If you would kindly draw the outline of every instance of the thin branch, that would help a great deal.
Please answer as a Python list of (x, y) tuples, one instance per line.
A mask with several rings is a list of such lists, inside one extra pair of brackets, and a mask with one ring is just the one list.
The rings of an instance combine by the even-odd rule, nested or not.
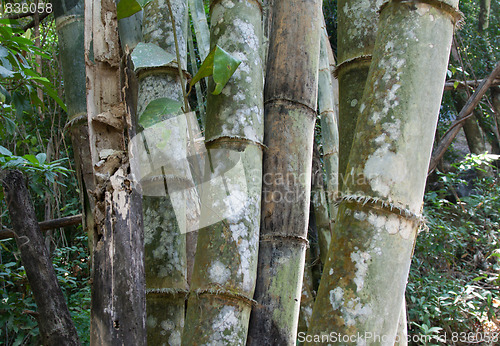
[[(465, 89), (467, 85), (467, 87), (476, 87), (481, 84), (484, 80), (485, 79), (482, 79), (478, 80), (469, 80), (465, 81), (451, 80), (446, 81), (445, 84), (444, 90)], [(492, 86), (496, 86), (500, 85), (500, 79), (496, 78), (490, 85), (490, 87)], [(455, 89), (455, 83), (458, 82), (458, 83)]]
[[(81, 224), (82, 222), (82, 214), (67, 217), (39, 222), (39, 226), (41, 231), (46, 231), (52, 229), (69, 226)], [(5, 229), (0, 232), (0, 240), (12, 238), (15, 236), (15, 232), (9, 229)]]
[(498, 75), (500, 74), (500, 62), (498, 62), (495, 68), (488, 78), (484, 79), (471, 97), (467, 101), (455, 120), (443, 137), (434, 152), (429, 165), (428, 174), (432, 173), (457, 134), (462, 126), (464, 121), (469, 117), (472, 112)]

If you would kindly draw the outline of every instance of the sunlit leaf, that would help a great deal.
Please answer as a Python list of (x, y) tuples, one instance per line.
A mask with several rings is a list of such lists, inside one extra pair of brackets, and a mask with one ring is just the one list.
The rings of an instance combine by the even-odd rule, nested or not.
[(218, 46), (215, 53), (214, 62), (214, 72), (213, 77), (216, 84), (215, 90), (211, 93), (215, 95), (220, 94), (222, 90), (236, 70), (241, 63), (241, 61), (233, 57), (228, 53)]
[(12, 156), (13, 155), (12, 152), (11, 152), (6, 148), (0, 145), (0, 154), (8, 156)]
[(215, 46), (204, 61), (197, 74), (192, 79), (190, 83), (191, 87), (201, 79), (212, 75), (215, 83), (216, 84), (215, 89), (212, 94), (216, 95), (220, 94), (222, 90), (241, 63), (241, 61), (235, 58), (218, 46)]
[(122, 0), (118, 3), (117, 8), (117, 19), (119, 20), (124, 18), (129, 17), (138, 12), (142, 10), (142, 8), (138, 1), (134, 0)]

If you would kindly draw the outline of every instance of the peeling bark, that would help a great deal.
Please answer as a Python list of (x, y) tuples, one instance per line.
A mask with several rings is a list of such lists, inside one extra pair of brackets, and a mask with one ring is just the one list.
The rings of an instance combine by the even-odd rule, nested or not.
[(257, 302), (250, 323), (248, 345), (293, 344), (296, 338), (307, 237), (307, 229), (310, 205), (312, 152), (317, 99), (320, 30), (321, 26), (320, 15), (321, 2), (313, 0), (301, 1), (275, 1), (272, 8), (272, 27), (270, 37), (264, 98), (265, 102), (265, 128), (264, 143), (267, 147), (264, 153), (261, 227), (257, 284), (254, 298)]
[(328, 258), (324, 271), (315, 305), (309, 334), (327, 334), (335, 332), (345, 335), (378, 335), (380, 339), (361, 340), (371, 345), (394, 345), (417, 229), (421, 219), (420, 215), (428, 166), (445, 77), (454, 24), (460, 17), (457, 10), (458, 2), (413, 2), (389, 1), (382, 6), (373, 58), (360, 108), (359, 120), (347, 168), (348, 173), (344, 195), (341, 200)]
[(3, 186), (7, 204), (17, 245), (20, 251), (22, 263), (32, 289), (37, 308), (37, 317), (42, 343), (48, 346), (71, 345), (80, 345), (76, 329), (71, 318), (64, 296), (59, 286), (55, 272), (38, 223), (36, 219), (35, 211), (22, 172), (17, 171), (0, 171), (0, 180)]
[(143, 252), (142, 209), (141, 197), (134, 188), (134, 181), (130, 174), (130, 167), (127, 144), (135, 134), (133, 105), (130, 96), (130, 65), (121, 71), (121, 51), (118, 36), (115, 1), (109, 0), (97, 1), (85, 0), (85, 57), (87, 80), (87, 102), (89, 137), (94, 183), (95, 188), (90, 192), (94, 208), (92, 278), (91, 343), (98, 345), (145, 344), (145, 290)]

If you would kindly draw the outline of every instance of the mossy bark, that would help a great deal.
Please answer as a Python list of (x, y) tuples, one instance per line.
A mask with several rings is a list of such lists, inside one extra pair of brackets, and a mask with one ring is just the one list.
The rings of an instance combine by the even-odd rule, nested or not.
[(87, 0), (85, 4), (85, 59), (87, 87), (87, 106), (90, 149), (95, 189), (89, 193), (92, 199), (94, 222), (92, 233), (93, 245), (91, 311), (91, 344), (99, 345), (146, 344), (145, 313), (145, 294), (143, 248), (142, 208), (140, 196), (134, 188), (134, 179), (130, 173), (130, 163), (127, 144), (135, 135), (135, 118), (130, 89), (131, 84), (129, 64), (122, 66), (122, 56), (118, 34), (115, 2), (111, 0), (95, 1)]
[[(188, 291), (186, 247), (186, 194), (189, 190), (182, 187), (189, 186), (190, 177), (188, 164), (186, 123), (181, 120), (185, 117), (180, 113), (173, 114), (162, 114), (157, 117), (157, 122), (153, 127), (144, 129), (144, 140), (149, 148), (153, 163), (159, 159), (156, 155), (168, 158), (162, 167), (152, 171), (143, 181), (143, 202), (145, 245), (145, 260), (147, 311), (147, 334), (148, 344), (161, 345), (180, 345), (185, 313), (185, 301)], [(175, 60), (167, 66), (148, 67), (137, 72), (139, 84), (138, 101), (138, 114), (141, 115), (149, 103), (160, 98), (169, 98), (183, 103), (183, 85), (178, 69), (178, 65), (186, 73), (188, 9), (187, 0), (170, 0), (174, 20), (171, 18), (167, 1), (154, 0), (144, 8), (142, 37), (145, 43), (155, 44), (173, 56), (177, 56), (172, 22), (174, 21), (179, 51), (180, 61)], [(155, 132), (168, 134), (171, 152), (153, 152), (151, 148), (159, 148), (154, 134)]]
[(296, 338), (302, 280), (307, 242), (307, 228), (309, 215), (311, 171), (314, 130), (316, 115), (319, 51), (321, 2), (313, 0), (301, 1), (274, 1), (272, 12), (272, 27), (270, 37), (264, 98), (265, 102), (265, 144), (267, 148), (264, 154), (262, 211), (257, 284), (254, 298), (257, 302), (252, 313), (248, 341), (249, 345), (293, 344)]
[(418, 225), (428, 167), (444, 83), (454, 23), (458, 18), (457, 3), (390, 1), (382, 6), (373, 59), (360, 108), (361, 112), (347, 169), (348, 177), (339, 210), (328, 258), (314, 308), (309, 334), (327, 334), (334, 332), (351, 336), (371, 334), (373, 338), (369, 340), (364, 336), (363, 342), (373, 345), (394, 345), (408, 273)]
[[(242, 62), (220, 94), (212, 95), (214, 84), (210, 78), (207, 106), (205, 141), (208, 157), (203, 188), (201, 220), (202, 224), (213, 217), (214, 211), (220, 212), (220, 216), (213, 224), (199, 230), (198, 241), (182, 345), (199, 345), (212, 344), (245, 345), (257, 272), (262, 175), (262, 155), (264, 128), (263, 83), (263, 73), (261, 57), (262, 29), (260, 6), (255, 1), (233, 0), (220, 2), (214, 1), (211, 7), (211, 47), (217, 45)], [(221, 212), (221, 206), (231, 207), (229, 213)]]
[(339, 0), (338, 5), (338, 63), (336, 72), (338, 77), (339, 87), (339, 123), (338, 127), (339, 139), (339, 182), (341, 190), (344, 182), (347, 164), (353, 141), (362, 97), (371, 60), (378, 24), (378, 11), (383, 0)]

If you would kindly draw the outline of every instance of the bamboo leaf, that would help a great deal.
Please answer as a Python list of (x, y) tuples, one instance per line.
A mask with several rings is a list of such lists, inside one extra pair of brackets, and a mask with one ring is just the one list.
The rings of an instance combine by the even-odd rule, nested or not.
[(216, 45), (210, 52), (204, 61), (197, 74), (193, 78), (190, 83), (191, 87), (197, 82), (203, 78), (213, 75), (214, 82), (217, 84), (212, 94), (216, 95), (220, 94), (225, 85), (241, 63), (241, 61), (235, 58), (218, 46)]
[(241, 63), (241, 61), (233, 57), (228, 53), (221, 48), (217, 46), (215, 51), (213, 77), (216, 84), (215, 90), (211, 93), (214, 95), (220, 94), (222, 90), (236, 70)]
[(117, 8), (117, 19), (119, 20), (124, 18), (129, 17), (138, 12), (142, 10), (142, 8), (138, 1), (134, 0), (122, 0), (118, 3)]
[(149, 43), (140, 42), (135, 48), (131, 56), (134, 64), (134, 70), (136, 71), (140, 68), (164, 66), (168, 64), (173, 61), (175, 57), (171, 54), (167, 52), (155, 44)]
[(214, 57), (217, 46), (216, 47), (210, 51), (210, 52), (205, 59), (200, 68), (198, 72), (192, 79), (190, 83), (191, 87), (203, 78), (207, 77), (213, 74)]
[(172, 99), (166, 98), (161, 98), (153, 100), (149, 103), (144, 111), (141, 115), (139, 119), (139, 124), (145, 128), (149, 127), (160, 121), (162, 116), (173, 114), (177, 113), (182, 107), (183, 103)]

